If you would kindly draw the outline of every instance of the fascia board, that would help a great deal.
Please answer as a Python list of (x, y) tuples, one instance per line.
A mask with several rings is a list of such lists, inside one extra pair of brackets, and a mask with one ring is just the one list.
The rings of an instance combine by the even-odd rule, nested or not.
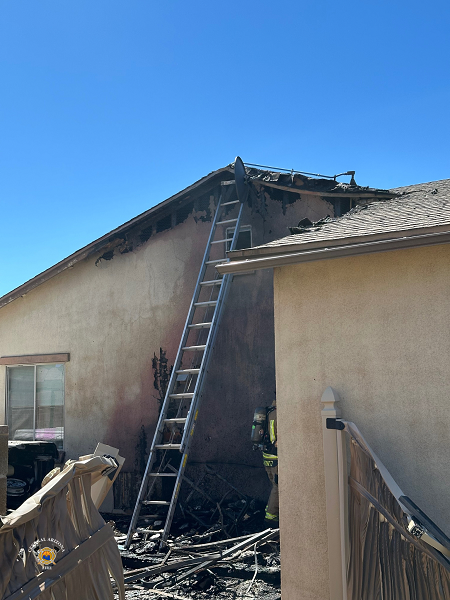
[(445, 232), (450, 230), (450, 223), (442, 225), (429, 227), (407, 229), (368, 235), (358, 235), (332, 239), (324, 239), (313, 242), (308, 242), (278, 245), (279, 246), (263, 246), (232, 251), (226, 254), (232, 261), (242, 258), (255, 258), (258, 256), (265, 256), (295, 253), (317, 249), (344, 246), (382, 240), (411, 237), (432, 233)]
[(380, 239), (361, 243), (353, 243), (342, 246), (332, 246), (289, 253), (280, 253), (268, 256), (258, 256), (241, 260), (233, 260), (215, 266), (220, 274), (236, 273), (278, 267), (294, 264), (337, 258), (404, 249), (450, 243), (450, 231), (448, 227), (447, 231), (397, 238)]

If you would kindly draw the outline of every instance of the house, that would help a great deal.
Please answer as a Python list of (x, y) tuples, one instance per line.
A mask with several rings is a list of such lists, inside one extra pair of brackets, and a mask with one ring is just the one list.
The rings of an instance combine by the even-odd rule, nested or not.
[[(173, 363), (210, 230), (212, 217), (221, 193), (231, 199), (235, 193), (233, 165), (214, 172), (66, 258), (0, 299), (0, 389), (4, 397), (0, 422), (8, 423), (12, 439), (54, 439), (70, 459), (93, 451), (99, 441), (119, 448), (126, 461), (115, 487), (115, 509), (131, 509), (147, 458), (170, 368)], [(207, 462), (241, 490), (259, 498), (266, 498), (268, 485), (260, 454), (251, 451), (250, 430), (254, 406), (271, 404), (275, 390), (272, 272), (256, 270), (235, 276), (222, 319), (205, 388), (200, 418), (190, 456), (190, 470), (196, 476)], [(293, 172), (285, 173), (250, 167), (248, 173), (253, 182), (244, 211), (237, 247), (261, 246), (285, 235), (287, 227), (306, 218), (314, 222), (349, 210), (352, 205), (370, 198), (391, 198), (391, 192), (338, 182), (336, 178), (312, 177)], [(234, 229), (224, 227), (224, 237), (230, 238)]]
[(392, 198), (364, 201), (339, 218), (331, 218), (293, 234), (263, 245), (230, 253), (230, 262), (217, 267), (221, 274), (274, 269), (274, 307), (279, 457), (281, 552), (283, 599), (311, 598), (323, 600), (330, 598), (337, 583), (329, 578), (329, 562), (321, 400), (322, 392), (330, 386), (339, 393), (342, 418), (354, 422), (404, 492), (429, 515), (446, 534), (450, 535), (449, 466), (450, 322), (450, 179), (391, 190)]

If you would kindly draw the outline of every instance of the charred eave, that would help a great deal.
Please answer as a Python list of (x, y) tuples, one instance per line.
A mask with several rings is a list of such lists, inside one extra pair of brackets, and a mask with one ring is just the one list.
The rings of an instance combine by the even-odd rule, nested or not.
[[(187, 188), (127, 222), (105, 235), (92, 242), (0, 298), (0, 309), (20, 297), (24, 296), (37, 287), (66, 270), (74, 267), (77, 263), (102, 252), (101, 256), (97, 260), (97, 264), (100, 259), (111, 260), (115, 252), (126, 253), (147, 241), (156, 231), (156, 224), (171, 215), (194, 198), (207, 194), (223, 180), (234, 179), (233, 171), (231, 165), (211, 173)], [(176, 223), (176, 218), (170, 224)]]

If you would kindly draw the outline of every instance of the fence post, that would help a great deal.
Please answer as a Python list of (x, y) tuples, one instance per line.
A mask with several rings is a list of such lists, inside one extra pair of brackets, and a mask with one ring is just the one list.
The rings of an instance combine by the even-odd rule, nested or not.
[(8, 425), (0, 425), (0, 515), (6, 515), (7, 487), (8, 456)]
[(330, 587), (330, 600), (347, 600), (347, 562), (348, 550), (347, 493), (348, 483), (345, 439), (342, 431), (326, 428), (326, 418), (339, 418), (341, 414), (337, 404), (340, 400), (339, 395), (329, 386), (322, 395), (322, 420), (323, 440), (327, 521), (329, 575)]

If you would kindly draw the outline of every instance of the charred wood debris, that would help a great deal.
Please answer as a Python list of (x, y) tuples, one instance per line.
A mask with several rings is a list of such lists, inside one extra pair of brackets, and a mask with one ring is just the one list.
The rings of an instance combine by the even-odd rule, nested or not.
[[(231, 600), (246, 599), (277, 600), (281, 598), (280, 585), (279, 529), (267, 529), (264, 524), (264, 503), (243, 494), (209, 467), (206, 472), (196, 484), (185, 476), (183, 481), (190, 486), (190, 491), (184, 499), (178, 502), (178, 509), (167, 541), (161, 545), (161, 531), (164, 526), (165, 510), (152, 504), (152, 513), (141, 520), (139, 533), (135, 533), (130, 547), (126, 550), (125, 542), (130, 516), (114, 515), (113, 527), (122, 558), (127, 599), (161, 599), (172, 598), (176, 600), (217, 598)], [(219, 501), (215, 501), (206, 493), (208, 476), (220, 479), (226, 491)]]

